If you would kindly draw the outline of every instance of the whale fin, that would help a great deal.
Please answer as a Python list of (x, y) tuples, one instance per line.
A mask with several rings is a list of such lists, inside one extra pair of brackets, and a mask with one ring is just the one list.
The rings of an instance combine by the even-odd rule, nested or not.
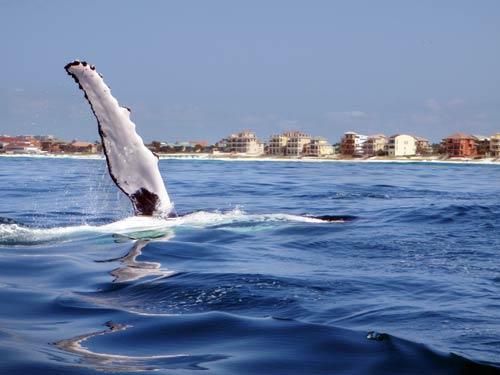
[(99, 133), (101, 138), (110, 176), (114, 182), (131, 200), (136, 215), (160, 216), (165, 217), (175, 215), (173, 208), (158, 168), (158, 158), (144, 144), (142, 138), (135, 132), (135, 125), (130, 119), (130, 109), (120, 106), (117, 100), (111, 95), (111, 91), (93, 65), (75, 60), (65, 66), (65, 70), (78, 83), (90, 105), (97, 120)]

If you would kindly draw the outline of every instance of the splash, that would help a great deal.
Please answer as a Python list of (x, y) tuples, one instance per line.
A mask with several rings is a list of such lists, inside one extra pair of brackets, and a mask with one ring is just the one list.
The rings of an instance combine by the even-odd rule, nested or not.
[[(34, 228), (15, 223), (0, 224), (0, 246), (5, 245), (13, 246), (18, 245), (33, 245), (50, 243), (54, 242), (58, 243), (82, 238), (95, 237), (106, 235), (120, 235), (132, 240), (143, 239), (168, 240), (175, 229), (180, 227), (185, 228), (208, 228), (238, 232), (263, 230), (281, 224), (305, 223), (312, 224), (324, 224), (325, 220), (315, 217), (280, 213), (272, 214), (248, 214), (239, 208), (225, 212), (217, 211), (212, 212), (201, 211), (174, 218), (165, 219), (143, 216), (135, 216), (100, 226), (87, 225), (47, 228)], [(340, 218), (337, 222), (344, 222)]]

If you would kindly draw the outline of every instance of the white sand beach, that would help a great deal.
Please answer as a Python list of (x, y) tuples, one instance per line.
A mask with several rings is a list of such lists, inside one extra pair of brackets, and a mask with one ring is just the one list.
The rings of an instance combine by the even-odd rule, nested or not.
[[(328, 158), (306, 157), (295, 158), (291, 157), (282, 157), (282, 158), (262, 156), (230, 155), (199, 153), (183, 154), (158, 154), (159, 159), (190, 160), (237, 161), (282, 162), (298, 162), (321, 163), (328, 162), (351, 163), (415, 163), (420, 162), (424, 163), (447, 164), (459, 164), (500, 165), (500, 158), (482, 158), (478, 159), (460, 158), (442, 158), (434, 156), (419, 156), (399, 158), (376, 157), (366, 158), (339, 158), (332, 157)], [(104, 160), (104, 155), (100, 154), (9, 154), (3, 153), (0, 157), (11, 158), (42, 158), (71, 159)]]

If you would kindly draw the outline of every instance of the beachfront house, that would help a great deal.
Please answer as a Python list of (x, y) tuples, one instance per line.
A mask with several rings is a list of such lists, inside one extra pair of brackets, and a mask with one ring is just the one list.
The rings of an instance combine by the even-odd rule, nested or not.
[(490, 154), (492, 157), (499, 158), (500, 156), (500, 133), (496, 133), (490, 137)]
[(329, 156), (334, 154), (334, 148), (325, 138), (321, 137), (313, 137), (309, 143), (305, 145), (305, 151), (304, 153), (306, 156), (321, 157)]
[(41, 140), (40, 142), (41, 146), (41, 150), (44, 152), (55, 153), (60, 153), (64, 151), (69, 145), (67, 142), (59, 140)]
[(402, 134), (397, 134), (390, 137), (388, 141), (387, 147), (387, 151), (388, 155), (393, 157), (406, 156), (411, 156), (416, 155), (417, 147), (417, 143), (415, 137), (410, 135)]
[(354, 133), (356, 132), (349, 131), (344, 134), (341, 140), (341, 154), (351, 156), (362, 156), (364, 152), (363, 147), (364, 144), (369, 138), (365, 135)]
[(312, 137), (305, 133), (298, 131), (288, 131), (281, 134), (272, 135), (269, 140), (266, 152), (269, 155), (303, 156), (311, 156), (320, 157), (334, 154), (334, 148), (324, 137)]
[(429, 155), (433, 153), (433, 150), (429, 140), (425, 138), (416, 136), (415, 138), (414, 136), (416, 143), (416, 154), (419, 155)]
[(473, 157), (477, 155), (476, 142), (473, 136), (459, 132), (454, 134), (453, 134), (443, 140), (446, 150), (446, 154), (450, 157)]
[(287, 145), (289, 137), (284, 133), (285, 134), (276, 134), (271, 136), (268, 143), (266, 153), (270, 155), (285, 155)]
[(37, 154), (41, 152), (40, 146), (36, 145), (35, 145), (28, 141), (17, 141), (8, 144), (4, 146), (4, 150), (6, 153), (17, 154)]
[(88, 142), (82, 141), (72, 141), (74, 142), (70, 143), (68, 151), (70, 152), (77, 153), (95, 153), (96, 151), (96, 145)]
[(33, 154), (41, 152), (40, 146), (40, 142), (31, 136), (17, 136), (13, 137), (4, 135), (0, 137), (0, 141), (2, 144), (2, 152), (13, 154)]
[(475, 141), (476, 148), (476, 152), (478, 156), (486, 156), (490, 154), (490, 138), (486, 136), (482, 135), (472, 135), (472, 136)]
[(300, 156), (304, 154), (306, 145), (311, 142), (311, 136), (305, 133), (298, 131), (292, 131), (290, 132), (285, 132), (284, 135), (288, 137), (287, 146), (286, 144), (285, 154), (288, 156)]
[(264, 145), (256, 136), (254, 132), (247, 130), (236, 134), (232, 134), (224, 140), (227, 152), (256, 156), (262, 155), (264, 152)]
[(381, 156), (386, 154), (385, 150), (387, 142), (387, 137), (382, 134), (377, 134), (368, 136), (367, 140), (363, 143), (362, 147), (363, 151), (363, 155), (368, 156)]

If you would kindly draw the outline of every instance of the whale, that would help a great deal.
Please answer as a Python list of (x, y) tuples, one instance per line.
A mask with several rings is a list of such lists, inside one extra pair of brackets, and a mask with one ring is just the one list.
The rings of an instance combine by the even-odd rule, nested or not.
[[(127, 107), (121, 106), (111, 93), (109, 86), (105, 83), (102, 75), (96, 71), (95, 66), (84, 61), (74, 60), (66, 65), (64, 69), (75, 81), (83, 92), (97, 121), (98, 131), (101, 139), (109, 174), (116, 185), (131, 201), (135, 216), (157, 217), (161, 219), (179, 218), (170, 199), (164, 182), (158, 167), (159, 157), (146, 147), (141, 137), (136, 131), (136, 127), (130, 118), (131, 110)], [(322, 222), (343, 222), (355, 220), (354, 216), (325, 215), (315, 216), (305, 214), (301, 217)]]
[(83, 61), (75, 60), (65, 65), (64, 69), (76, 82), (87, 100), (96, 119), (109, 174), (116, 185), (131, 201), (136, 216), (152, 216), (167, 218), (176, 216), (174, 206), (170, 199), (158, 167), (158, 157), (146, 147), (142, 139), (136, 131), (136, 127), (130, 118), (131, 109), (120, 105), (112, 95), (109, 87), (104, 81), (102, 75), (97, 72), (95, 66)]

